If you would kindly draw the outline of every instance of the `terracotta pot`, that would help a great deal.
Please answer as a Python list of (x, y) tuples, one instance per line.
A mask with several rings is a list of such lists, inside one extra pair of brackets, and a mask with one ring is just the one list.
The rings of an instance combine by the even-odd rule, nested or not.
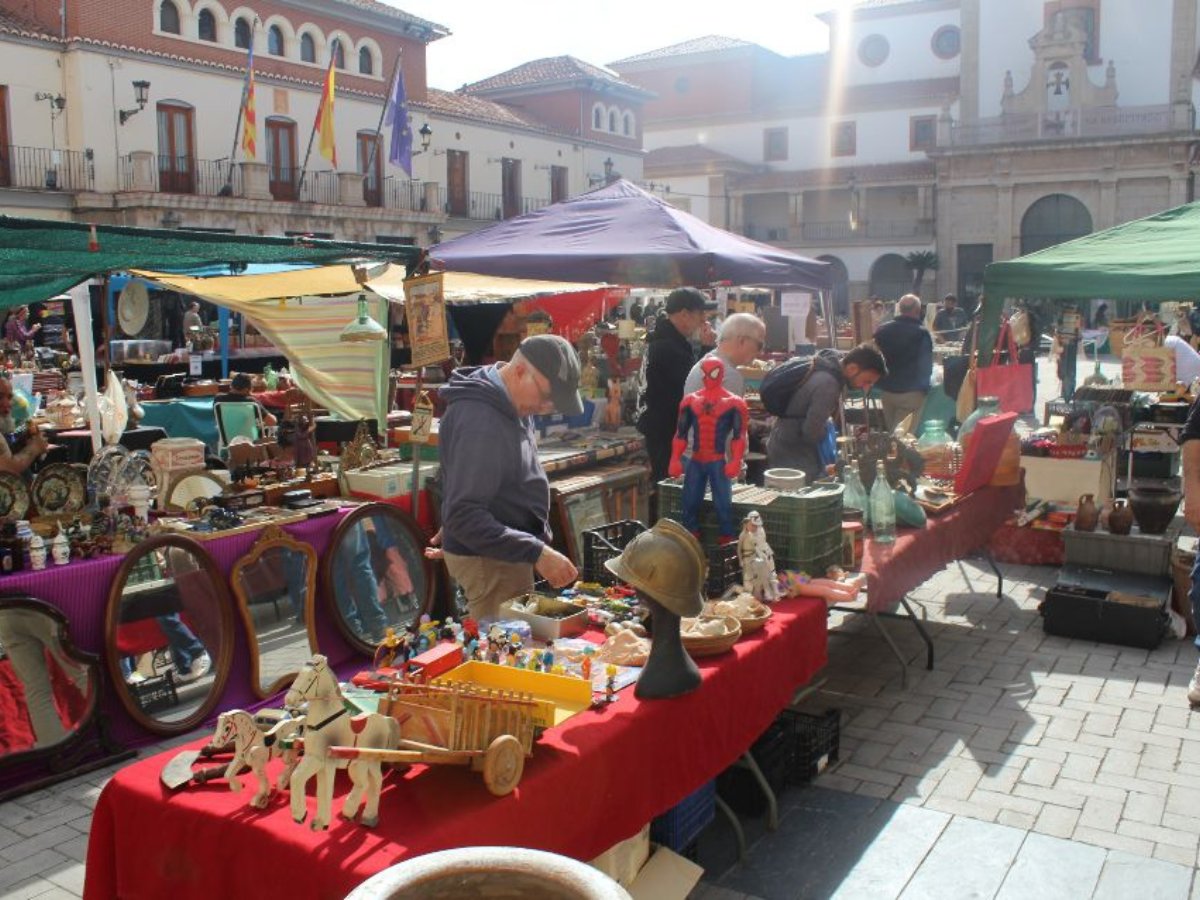
[(1110, 533), (1118, 535), (1129, 535), (1133, 524), (1134, 514), (1132, 509), (1125, 500), (1116, 500), (1108, 518), (1108, 529)]
[(1132, 509), (1133, 516), (1142, 533), (1158, 535), (1165, 532), (1173, 519), (1182, 500), (1182, 493), (1175, 488), (1155, 486), (1135, 486), (1129, 490), (1129, 504)]
[(1099, 509), (1094, 502), (1093, 495), (1089, 493), (1081, 496), (1079, 500), (1074, 525), (1076, 531), (1095, 531), (1099, 518)]

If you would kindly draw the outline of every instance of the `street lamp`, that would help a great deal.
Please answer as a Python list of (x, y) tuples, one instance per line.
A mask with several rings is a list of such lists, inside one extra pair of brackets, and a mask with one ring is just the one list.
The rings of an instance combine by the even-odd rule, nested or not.
[(119, 110), (119, 123), (123, 125), (134, 115), (144, 109), (148, 101), (148, 93), (150, 86), (150, 82), (145, 80), (136, 80), (132, 82), (135, 92), (135, 100), (137, 104), (137, 108), (125, 110), (126, 109)]
[(426, 152), (429, 148), (433, 131), (427, 122), (422, 125), (418, 132), (421, 139), (421, 152)]

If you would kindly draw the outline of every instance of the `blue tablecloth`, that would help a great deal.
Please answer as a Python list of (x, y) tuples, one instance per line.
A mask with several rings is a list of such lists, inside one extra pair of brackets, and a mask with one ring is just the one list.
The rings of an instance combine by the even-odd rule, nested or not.
[(215, 454), (218, 446), (218, 437), (211, 396), (152, 401), (143, 401), (141, 405), (145, 414), (141, 424), (148, 426), (160, 426), (172, 437), (190, 437), (204, 441), (211, 453)]

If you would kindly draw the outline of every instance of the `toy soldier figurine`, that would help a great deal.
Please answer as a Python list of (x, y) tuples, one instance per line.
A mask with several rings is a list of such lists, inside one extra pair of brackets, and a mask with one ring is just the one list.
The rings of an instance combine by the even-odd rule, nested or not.
[(750, 511), (745, 518), (742, 530), (738, 540), (738, 556), (742, 569), (744, 589), (763, 602), (773, 602), (779, 598), (778, 582), (774, 564), (773, 551), (767, 541), (760, 514), (756, 511)]

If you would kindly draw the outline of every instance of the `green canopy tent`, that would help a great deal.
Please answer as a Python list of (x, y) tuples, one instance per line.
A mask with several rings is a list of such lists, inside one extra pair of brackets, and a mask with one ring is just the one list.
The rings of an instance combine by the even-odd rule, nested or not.
[(1000, 314), (1005, 298), (1042, 298), (1064, 300), (1085, 300), (1093, 298), (1164, 301), (1200, 298), (1200, 202), (1194, 202), (1098, 232), (1015, 259), (992, 263), (985, 269), (984, 286), (985, 299), (979, 343), (982, 358), (986, 361), (996, 340)]
[(421, 252), (417, 246), (358, 243), (299, 237), (264, 237), (181, 230), (152, 229), (104, 225), (95, 225), (95, 242), (89, 224), (0, 216), (0, 310), (25, 305), (53, 297), (92, 277), (129, 269), (185, 271), (216, 265), (263, 263), (329, 263), (358, 258), (379, 258), (412, 265)]

